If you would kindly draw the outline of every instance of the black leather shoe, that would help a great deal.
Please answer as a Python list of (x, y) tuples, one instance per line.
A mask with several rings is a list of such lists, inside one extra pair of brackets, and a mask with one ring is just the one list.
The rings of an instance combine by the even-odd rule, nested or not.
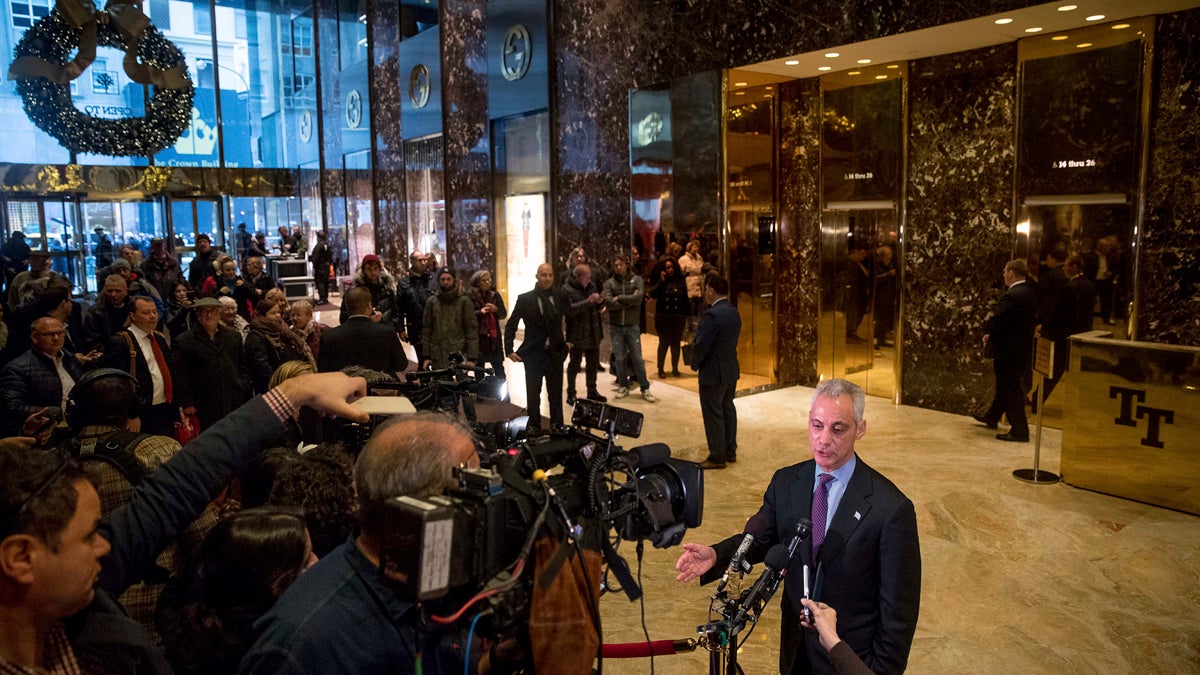
[(700, 463), (700, 467), (705, 470), (717, 470), (726, 468), (727, 464), (724, 462), (714, 462), (706, 459)]
[(607, 401), (606, 397), (597, 392), (591, 392), (585, 397), (589, 400), (603, 403)]
[(568, 394), (566, 397), (566, 404), (569, 406), (575, 406), (577, 399), (574, 394)]
[(997, 434), (995, 438), (998, 440), (1010, 442), (1029, 442), (1029, 437), (1015, 436), (1011, 432), (1003, 434)]
[(983, 425), (989, 429), (998, 429), (998, 422), (990, 420), (983, 416), (976, 414), (971, 415), (975, 420)]
[(726, 463), (736, 463), (737, 459), (736, 454), (727, 453), (725, 459)]

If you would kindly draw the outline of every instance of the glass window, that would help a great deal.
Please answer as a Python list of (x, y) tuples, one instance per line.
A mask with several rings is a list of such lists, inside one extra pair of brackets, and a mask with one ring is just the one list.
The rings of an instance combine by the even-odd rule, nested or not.
[(355, 64), (365, 61), (367, 44), (366, 25), (367, 20), (365, 0), (339, 0), (339, 50), (340, 68), (344, 70)]
[(52, 0), (13, 0), (10, 4), (13, 28), (25, 29), (30, 27), (39, 20), (49, 14), (52, 4)]
[(194, 31), (195, 35), (211, 35), (212, 29), (212, 17), (210, 8), (207, 2), (200, 2), (198, 3), (193, 3)]
[(170, 4), (169, 0), (146, 0), (143, 4), (143, 9), (150, 19), (152, 24), (164, 33), (170, 32), (171, 28), (171, 23)]

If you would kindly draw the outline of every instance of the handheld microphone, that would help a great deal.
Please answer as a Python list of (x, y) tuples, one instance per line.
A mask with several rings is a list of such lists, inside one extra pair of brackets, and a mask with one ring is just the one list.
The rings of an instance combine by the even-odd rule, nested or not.
[(786, 573), (787, 567), (790, 561), (789, 547), (778, 543), (768, 551), (764, 563), (765, 569), (749, 592), (745, 595), (737, 614), (731, 624), (735, 631), (741, 628), (748, 616), (752, 615), (756, 622), (777, 588), (780, 581)]
[(728, 582), (730, 575), (736, 571), (740, 571), (744, 561), (744, 557), (750, 546), (754, 540), (754, 535), (750, 533), (746, 533), (743, 538), (733, 556), (716, 590), (716, 594), (720, 594), (725, 588)]

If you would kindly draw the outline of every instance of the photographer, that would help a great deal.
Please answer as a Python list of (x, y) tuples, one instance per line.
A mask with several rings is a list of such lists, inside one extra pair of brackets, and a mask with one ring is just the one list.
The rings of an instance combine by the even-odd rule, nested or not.
[(414, 673), (425, 667), (431, 672), (451, 672), (462, 667), (461, 645), (424, 622), (420, 608), (399, 598), (379, 577), (380, 540), (387, 526), (385, 503), (396, 496), (424, 497), (437, 495), (452, 484), (452, 468), (464, 463), (479, 466), (470, 432), (440, 415), (421, 413), (394, 417), (374, 431), (356, 462), (354, 474), (360, 504), (361, 532), (330, 553), (296, 581), (253, 629), (250, 648), (241, 663), (239, 673)]
[(124, 612), (113, 597), (146, 575), (166, 540), (177, 535), (268, 440), (278, 435), (300, 406), (310, 406), (324, 412), (365, 421), (366, 414), (348, 404), (365, 394), (365, 381), (335, 373), (293, 379), (245, 405), (207, 431), (141, 483), (133, 499), (101, 521), (98, 493), (78, 463), (66, 454), (17, 452), (0, 445), (0, 471), (6, 478), (0, 485), (0, 638), (0, 672), (81, 672), (81, 662), (92, 672), (170, 673), (161, 652)]

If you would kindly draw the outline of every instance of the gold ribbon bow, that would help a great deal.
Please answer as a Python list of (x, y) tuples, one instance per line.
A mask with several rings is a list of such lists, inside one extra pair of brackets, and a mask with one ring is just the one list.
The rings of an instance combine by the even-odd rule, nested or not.
[(56, 8), (68, 24), (82, 30), (78, 43), (78, 53), (70, 63), (60, 66), (37, 56), (28, 55), (17, 58), (10, 66), (8, 79), (24, 79), (41, 77), (57, 84), (65, 84), (79, 77), (95, 60), (99, 25), (112, 23), (119, 32), (125, 45), (124, 70), (130, 79), (140, 84), (148, 84), (167, 89), (185, 89), (191, 84), (185, 73), (186, 65), (182, 60), (166, 71), (138, 61), (137, 50), (151, 19), (142, 12), (138, 0), (110, 0), (103, 10), (97, 10), (90, 0), (57, 0)]

